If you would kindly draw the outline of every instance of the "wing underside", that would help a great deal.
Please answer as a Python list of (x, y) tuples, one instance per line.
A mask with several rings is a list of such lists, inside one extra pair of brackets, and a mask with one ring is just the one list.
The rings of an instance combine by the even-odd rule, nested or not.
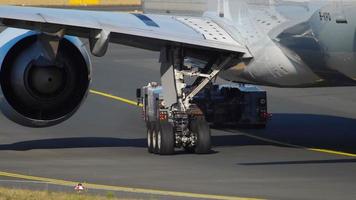
[(5, 26), (32, 30), (49, 33), (53, 33), (64, 32), (64, 34), (97, 40), (102, 40), (147, 49), (158, 51), (163, 47), (171, 45), (176, 45), (185, 46), (193, 48), (204, 49), (215, 51), (225, 51), (239, 53), (247, 57), (250, 56), (247, 48), (233, 39), (228, 33), (212, 20), (207, 18), (189, 17), (182, 17), (162, 15), (149, 15), (138, 13), (124, 13), (57, 9), (27, 7), (5, 6), (0, 6), (0, 23)]

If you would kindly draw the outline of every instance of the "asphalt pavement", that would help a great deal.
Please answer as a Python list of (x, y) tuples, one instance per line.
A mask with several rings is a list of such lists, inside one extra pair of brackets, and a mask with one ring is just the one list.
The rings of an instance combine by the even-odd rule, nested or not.
[[(213, 130), (214, 153), (207, 155), (197, 155), (180, 152), (172, 156), (161, 156), (149, 154), (146, 148), (146, 132), (139, 107), (91, 93), (84, 104), (72, 118), (58, 126), (42, 129), (32, 129), (19, 126), (0, 115), (0, 186), (67, 191), (72, 191), (71, 183), (82, 182), (88, 184), (96, 184), (92, 191), (105, 193), (112, 191), (118, 196), (148, 199), (211, 198), (233, 198), (242, 197), (268, 199), (356, 199), (356, 87), (340, 88), (290, 89), (266, 88), (268, 95), (269, 111), (274, 114), (266, 130), (243, 129), (237, 130)], [(92, 89), (128, 99), (135, 100), (135, 89), (153, 81), (159, 81), (158, 53), (112, 44), (106, 57), (93, 59), (93, 78)]]

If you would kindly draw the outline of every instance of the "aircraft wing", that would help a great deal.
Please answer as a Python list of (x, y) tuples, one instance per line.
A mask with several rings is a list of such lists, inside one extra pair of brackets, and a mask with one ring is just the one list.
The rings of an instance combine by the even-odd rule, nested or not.
[(102, 33), (108, 36), (110, 42), (122, 44), (147, 49), (159, 51), (163, 47), (169, 45), (179, 45), (217, 51), (226, 51), (242, 53), (246, 57), (251, 57), (246, 47), (234, 40), (228, 33), (212, 20), (207, 18), (191, 17), (184, 17), (161, 15), (153, 15), (137, 13), (124, 13), (110, 12), (90, 11), (63, 9), (42, 8), (9, 6), (0, 6), (0, 23), (4, 26), (27, 29), (51, 33), (59, 32), (63, 30), (66, 34), (80, 37), (89, 38), (94, 34)]

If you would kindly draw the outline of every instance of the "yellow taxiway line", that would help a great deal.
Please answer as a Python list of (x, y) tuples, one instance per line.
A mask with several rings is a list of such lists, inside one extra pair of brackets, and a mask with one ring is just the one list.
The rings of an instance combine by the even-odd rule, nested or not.
[(330, 150), (326, 149), (310, 148), (306, 148), (307, 150), (319, 152), (331, 154), (334, 154), (342, 156), (352, 157), (356, 157), (356, 154), (349, 153), (345, 152)]
[(296, 148), (303, 149), (310, 151), (318, 152), (323, 153), (337, 155), (351, 157), (356, 157), (356, 154), (332, 150), (327, 149), (311, 148), (298, 145), (295, 145), (287, 143), (274, 140), (265, 138), (251, 134), (243, 133), (242, 134), (248, 137), (266, 142), (267, 142), (284, 146)]
[[(262, 200), (264, 199), (253, 198), (249, 198), (233, 196), (218, 195), (206, 194), (193, 193), (185, 192), (170, 191), (151, 189), (136, 188), (132, 187), (114, 186), (98, 184), (86, 183), (82, 184), (88, 189), (92, 189), (105, 190), (121, 192), (137, 193), (141, 194), (158, 195), (176, 197), (196, 198), (201, 199), (210, 199), (233, 200)], [(39, 181), (50, 184), (57, 185), (73, 187), (78, 184), (78, 182), (62, 180), (58, 179), (48, 178), (29, 175), (25, 175), (21, 174), (5, 172), (0, 171), (0, 176), (15, 178), (35, 181)]]
[[(316, 152), (331, 154), (336, 155), (351, 157), (356, 157), (356, 154), (349, 153), (345, 152), (338, 151), (326, 149), (312, 148), (296, 145), (291, 144), (278, 141), (265, 138), (251, 134), (244, 133), (242, 134), (248, 137), (263, 141), (280, 145), (285, 146), (303, 149)], [(90, 90), (91, 93), (99, 95), (116, 100), (132, 105), (143, 107), (142, 106), (141, 104), (137, 105), (137, 102), (120, 97), (105, 93), (93, 90)]]
[(124, 98), (116, 96), (115, 96), (111, 94), (106, 93), (94, 90), (90, 90), (90, 93), (98, 95), (112, 99), (126, 103), (131, 105), (136, 106), (142, 107), (142, 104), (139, 104), (135, 101), (134, 101)]

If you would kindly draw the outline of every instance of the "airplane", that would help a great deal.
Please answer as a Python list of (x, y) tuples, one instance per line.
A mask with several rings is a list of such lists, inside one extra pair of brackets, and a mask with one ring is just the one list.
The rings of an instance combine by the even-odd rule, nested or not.
[[(0, 6), (0, 24), (9, 28), (0, 34), (0, 72), (1, 94), (0, 107), (5, 116), (19, 124), (32, 127), (47, 127), (63, 122), (75, 113), (87, 95), (92, 75), (90, 57), (79, 37), (89, 39), (90, 53), (95, 56), (104, 56), (110, 43), (115, 43), (160, 52), (160, 60), (161, 83), (163, 88), (162, 101), (158, 102), (158, 107), (163, 108), (165, 112), (159, 112), (159, 118), (147, 124), (148, 146), (150, 152), (164, 155), (172, 154), (179, 140), (182, 146), (197, 153), (207, 153), (211, 150), (210, 131), (209, 126), (199, 110), (192, 104), (192, 99), (217, 77), (233, 82), (278, 87), (293, 88), (348, 86), (356, 86), (356, 16), (355, 11), (356, 1), (352, 0), (223, 0), (213, 1), (207, 1), (209, 9), (201, 16), (164, 15), (140, 13), (121, 13), (12, 6)], [(187, 59), (204, 61), (204, 66), (193, 65), (189, 67), (184, 64)], [(186, 77), (196, 77), (196, 81), (190, 84), (184, 81)]]

